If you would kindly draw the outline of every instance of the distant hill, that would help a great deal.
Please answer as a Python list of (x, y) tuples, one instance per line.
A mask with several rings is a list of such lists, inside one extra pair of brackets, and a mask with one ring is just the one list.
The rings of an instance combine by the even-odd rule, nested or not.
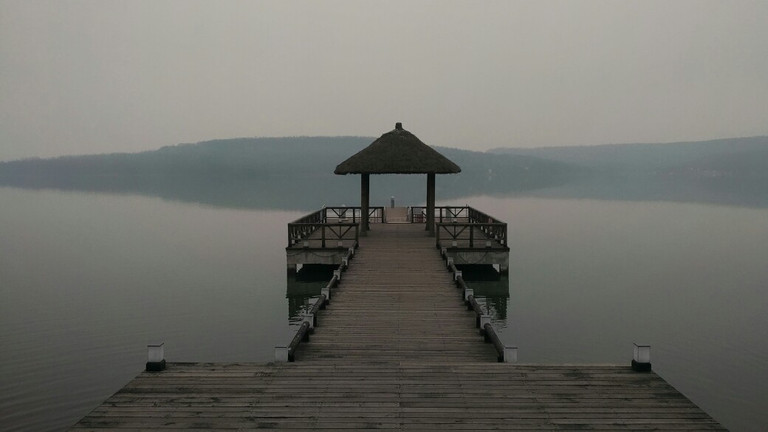
[(651, 144), (647, 143), (525, 149), (513, 148), (500, 148), (489, 151), (493, 154), (537, 157), (578, 167), (591, 174), (564, 186), (545, 191), (544, 196), (611, 199), (688, 201), (768, 207), (768, 136), (725, 139), (695, 142), (681, 142), (661, 144)]
[[(359, 202), (359, 176), (339, 176), (332, 174), (336, 165), (372, 142), (374, 137), (290, 137), (286, 138), (243, 138), (174, 145), (147, 152), (70, 156), (48, 159), (30, 159), (0, 163), (0, 186), (139, 194), (219, 206), (254, 208), (309, 209), (328, 204), (355, 204)], [(708, 141), (661, 144), (636, 144), (526, 149), (500, 148), (485, 153), (448, 148), (436, 148), (462, 168), (461, 174), (437, 176), (437, 191), (439, 199), (452, 199), (479, 195), (609, 199), (614, 200), (666, 200), (768, 207), (768, 136)], [(425, 181), (422, 175), (388, 176), (371, 177), (371, 197), (373, 205), (385, 205), (393, 195), (402, 205), (418, 205), (425, 201)]]
[(588, 146), (526, 148), (495, 148), (488, 153), (523, 156), (531, 156), (594, 169), (635, 170), (650, 171), (694, 164), (699, 160), (724, 158), (756, 152), (757, 153), (768, 151), (768, 136), (723, 139), (693, 142), (613, 144)]
[[(325, 204), (355, 203), (359, 201), (359, 176), (339, 176), (332, 174), (336, 165), (371, 143), (375, 137), (290, 137), (286, 138), (245, 138), (207, 141), (193, 144), (181, 144), (147, 152), (70, 156), (48, 159), (30, 159), (0, 163), (0, 185), (28, 188), (45, 188), (143, 194), (172, 199), (235, 207), (286, 208), (313, 208)], [(462, 167), (461, 174), (439, 176), (437, 183), (439, 197), (446, 199), (482, 194), (499, 194), (518, 193), (565, 184), (576, 178), (582, 170), (563, 163), (530, 156), (498, 155), (447, 148), (437, 149)], [(425, 176), (372, 176), (372, 203), (384, 204), (394, 194), (401, 203), (416, 205), (424, 201)]]

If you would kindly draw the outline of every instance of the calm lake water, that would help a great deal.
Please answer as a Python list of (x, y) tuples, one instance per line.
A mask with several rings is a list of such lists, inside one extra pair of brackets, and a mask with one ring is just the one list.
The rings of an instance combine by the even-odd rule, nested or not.
[[(312, 293), (285, 275), (286, 224), (306, 212), (213, 208), (146, 197), (0, 188), (0, 430), (61, 430), (73, 424), (144, 369), (147, 343), (164, 341), (168, 361), (272, 361), (274, 346), (286, 342), (291, 335), (290, 317)], [(737, 431), (763, 430), (768, 423), (768, 347), (762, 337), (768, 327), (768, 210), (672, 203), (475, 197), (445, 204), (469, 204), (509, 223), (510, 271), (508, 278), (493, 282), (475, 282), (486, 289), (504, 340), (519, 346), (519, 361), (526, 363), (630, 363), (633, 342), (651, 343), (653, 369), (727, 427)]]

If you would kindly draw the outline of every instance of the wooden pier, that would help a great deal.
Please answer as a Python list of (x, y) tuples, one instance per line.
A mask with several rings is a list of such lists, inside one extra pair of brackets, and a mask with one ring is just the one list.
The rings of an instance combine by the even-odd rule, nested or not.
[[(493, 344), (485, 343), (476, 326), (476, 312), (467, 309), (463, 294), (457, 288), (457, 272), (449, 272), (443, 259), (451, 244), (440, 247), (421, 224), (373, 224), (366, 237), (358, 238), (360, 248), (343, 249), (345, 262), (356, 251), (345, 272), (338, 271), (329, 291), (330, 303), (316, 317), (316, 331), (294, 351), (295, 362), (264, 364), (169, 364), (163, 372), (144, 372), (74, 426), (72, 430), (725, 430), (709, 416), (653, 372), (634, 372), (629, 365), (526, 365), (500, 362)], [(494, 231), (470, 225), (475, 234), (487, 236)], [(486, 248), (486, 237), (471, 248)]]
[[(386, 213), (403, 214), (404, 218), (398, 218), (391, 223), (407, 223), (417, 225), (424, 232), (427, 220), (434, 220), (434, 246), (442, 251), (458, 265), (475, 264), (493, 265), (502, 273), (508, 272), (509, 248), (507, 244), (507, 224), (469, 206), (442, 206), (433, 208), (431, 219), (427, 207), (409, 207), (386, 209), (382, 207), (370, 207), (367, 211), (370, 225), (374, 230), (383, 223), (391, 222), (386, 219)], [(361, 207), (325, 207), (288, 224), (288, 244), (286, 248), (287, 265), (289, 269), (295, 270), (303, 265), (340, 265), (349, 247), (356, 248), (361, 236), (361, 222), (364, 214)]]

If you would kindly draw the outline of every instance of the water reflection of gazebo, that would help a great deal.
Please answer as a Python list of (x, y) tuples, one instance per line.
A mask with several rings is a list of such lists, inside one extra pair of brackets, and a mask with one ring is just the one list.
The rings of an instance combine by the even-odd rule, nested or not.
[(462, 172), (460, 167), (435, 150), (424, 143), (411, 133), (402, 128), (402, 124), (398, 122), (393, 130), (384, 134), (367, 147), (336, 166), (334, 173), (339, 175), (354, 174), (361, 174), (361, 211), (362, 215), (361, 236), (365, 234), (370, 228), (369, 223), (369, 204), (370, 188), (369, 178), (370, 174), (427, 174), (426, 217), (426, 230), (433, 236), (435, 232), (434, 214), (435, 202), (435, 174), (449, 174)]

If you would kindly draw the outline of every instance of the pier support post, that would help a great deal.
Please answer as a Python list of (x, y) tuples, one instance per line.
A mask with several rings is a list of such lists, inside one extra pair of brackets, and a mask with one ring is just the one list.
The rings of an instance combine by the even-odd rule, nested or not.
[(369, 174), (364, 172), (361, 176), (361, 221), (360, 236), (366, 236), (369, 229)]
[(435, 236), (435, 218), (434, 214), (435, 210), (435, 173), (427, 173), (427, 216), (426, 229), (429, 233), (430, 236)]
[(146, 371), (154, 372), (163, 371), (166, 367), (166, 362), (164, 358), (164, 343), (160, 343), (158, 344), (151, 344), (147, 345), (148, 351), (148, 360), (146, 364)]
[(633, 370), (637, 372), (651, 372), (650, 351), (650, 345), (643, 344), (639, 344), (635, 343), (634, 348), (633, 359), (631, 365)]

